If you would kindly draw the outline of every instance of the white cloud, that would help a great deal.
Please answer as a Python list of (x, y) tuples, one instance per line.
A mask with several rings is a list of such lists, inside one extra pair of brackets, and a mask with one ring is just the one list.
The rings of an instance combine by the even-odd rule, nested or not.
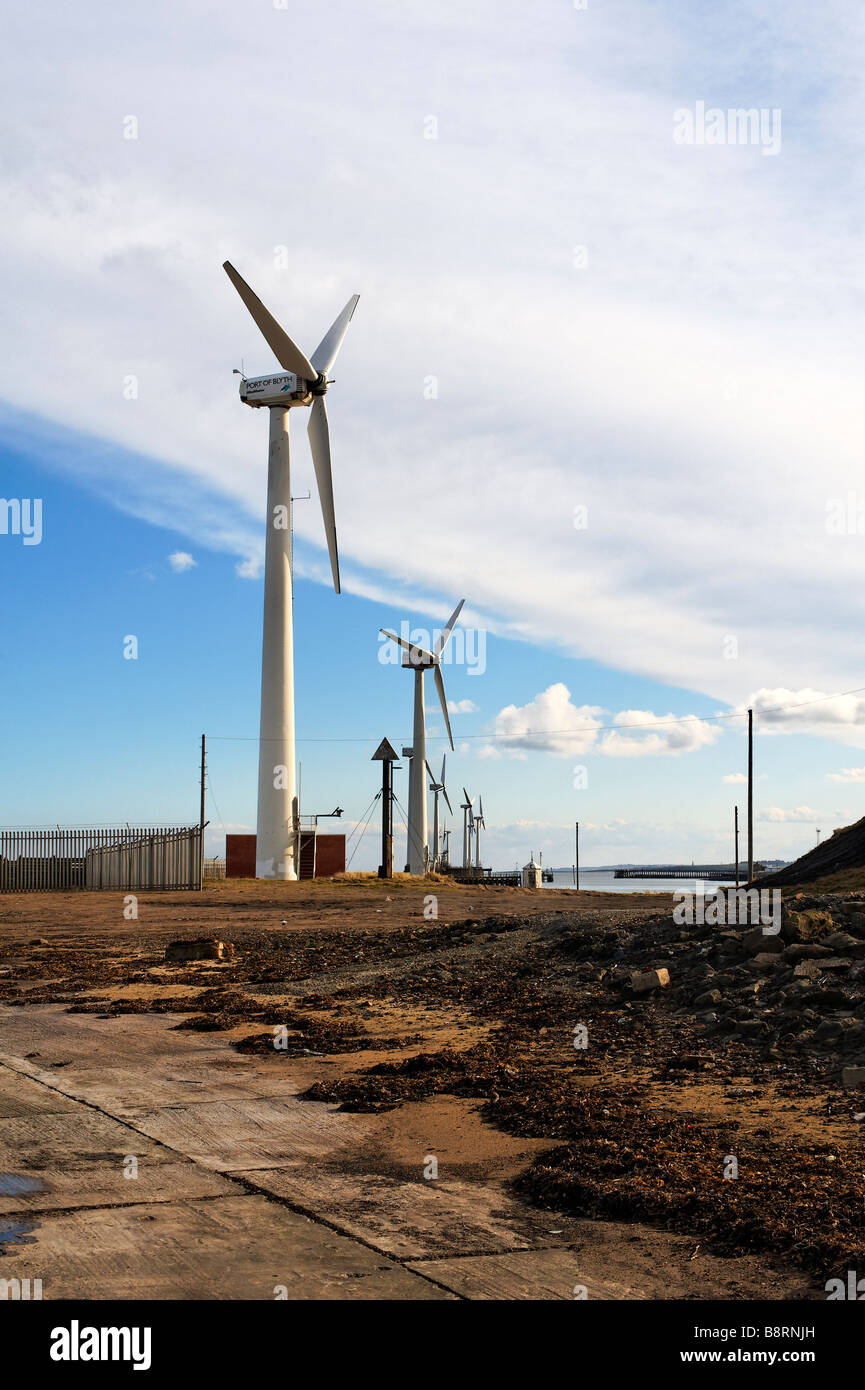
[(197, 562), (194, 559), (192, 555), (184, 551), (176, 551), (168, 556), (168, 562), (172, 570), (176, 573), (182, 573), (196, 566)]
[(595, 742), (603, 711), (601, 707), (584, 705), (579, 707), (573, 705), (569, 689), (561, 682), (551, 686), (524, 706), (509, 705), (500, 711), (494, 721), (494, 734), (500, 748), (508, 751), (513, 748), (545, 751), (560, 756), (572, 756), (588, 752)]
[(453, 715), (467, 714), (477, 712), (478, 706), (470, 699), (456, 700), (448, 700), (447, 705), (449, 713)]
[(861, 783), (865, 782), (865, 767), (859, 768), (842, 768), (840, 772), (827, 774), (828, 780), (843, 783)]
[[(559, 757), (576, 756), (593, 753), (614, 757), (676, 755), (691, 752), (714, 743), (721, 733), (717, 726), (692, 716), (657, 716), (650, 711), (629, 710), (610, 716), (599, 706), (574, 706), (567, 686), (560, 682), (549, 687), (524, 706), (510, 705), (501, 710), (494, 721), (494, 736), (499, 750), (509, 754), (515, 749), (543, 751)], [(611, 722), (622, 727), (602, 731)], [(639, 727), (655, 723), (660, 726), (652, 729)], [(479, 756), (490, 756), (490, 752), (482, 751)]]
[[(715, 743), (721, 732), (717, 725), (701, 720), (695, 716), (677, 717), (672, 715), (658, 716), (649, 711), (629, 710), (615, 716), (615, 721), (623, 726), (647, 724), (659, 719), (663, 721), (658, 731), (643, 731), (630, 735), (614, 730), (603, 733), (596, 751), (611, 756), (635, 756), (676, 755), (692, 752)], [(664, 721), (669, 721), (669, 727), (663, 727)]]
[(256, 580), (261, 576), (263, 569), (263, 557), (253, 556), (239, 562), (235, 566), (235, 572), (239, 578)]
[(747, 778), (745, 774), (738, 771), (737, 773), (729, 774), (722, 776), (722, 782), (729, 784), (743, 784), (747, 782)]
[(765, 808), (759, 812), (756, 818), (761, 821), (776, 823), (790, 823), (816, 821), (821, 820), (821, 814), (809, 807), (803, 806), (788, 810), (773, 806)]
[(776, 687), (756, 690), (734, 708), (737, 714), (744, 716), (750, 706), (754, 710), (754, 732), (766, 735), (785, 734), (803, 734), (830, 738), (857, 747), (865, 747), (865, 697), (859, 694), (838, 695), (810, 687), (795, 689)]

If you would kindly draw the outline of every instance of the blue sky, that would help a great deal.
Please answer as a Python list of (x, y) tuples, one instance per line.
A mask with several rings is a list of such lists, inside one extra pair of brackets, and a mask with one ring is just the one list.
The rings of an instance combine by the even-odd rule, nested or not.
[[(308, 351), (352, 291), (362, 293), (329, 398), (344, 595), (333, 596), (302, 420), (292, 424), (295, 505), (297, 720), (305, 812), (344, 805), (349, 822), (361, 817), (378, 784), (369, 756), (381, 737), (409, 741), (412, 682), (379, 659), (378, 627), (441, 623), (463, 595), (466, 625), (485, 634), (485, 672), (446, 668), (449, 699), (478, 707), (456, 714), (448, 786), (484, 795), (487, 860), (506, 866), (542, 849), (547, 861), (570, 863), (572, 821), (583, 824), (583, 862), (717, 856), (725, 851), (744, 758), (743, 721), (697, 722), (744, 707), (803, 706), (758, 719), (757, 854), (792, 856), (861, 810), (863, 703), (824, 697), (863, 686), (861, 483), (861, 17), (847, 6), (634, 4), (486, 4), (332, 3), (306, 38), (288, 9), (182, 3), (126, 12), (98, 1), (81, 15), (58, 9), (46, 28), (21, 11), (8, 20), (3, 248), (7, 313), (0, 409), (0, 495), (43, 499), (42, 543), (0, 534), (4, 823), (194, 819), (201, 731), (210, 746), (212, 848), (254, 820), (266, 421), (239, 405), (233, 365), (264, 372), (275, 366), (219, 268), (229, 256)], [(770, 157), (757, 145), (686, 147), (673, 142), (674, 112), (700, 103), (780, 110), (782, 144)], [(673, 716), (698, 720), (611, 738), (607, 728)], [(352, 867), (377, 863), (374, 820)], [(826, 517), (844, 501), (846, 524), (830, 531)], [(27, 50), (49, 83), (12, 57)], [(126, 635), (138, 637), (138, 660), (123, 659)]]

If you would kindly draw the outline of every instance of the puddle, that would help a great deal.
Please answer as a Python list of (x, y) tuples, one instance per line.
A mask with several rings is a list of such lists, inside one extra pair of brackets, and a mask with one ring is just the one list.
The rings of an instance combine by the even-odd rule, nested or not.
[(0, 1195), (9, 1196), (20, 1196), (35, 1192), (45, 1191), (45, 1184), (40, 1178), (9, 1172), (0, 1172)]
[(6, 1247), (10, 1245), (18, 1245), (35, 1243), (36, 1237), (30, 1233), (36, 1229), (38, 1224), (34, 1219), (18, 1217), (13, 1219), (7, 1218), (0, 1218), (0, 1258), (8, 1253)]

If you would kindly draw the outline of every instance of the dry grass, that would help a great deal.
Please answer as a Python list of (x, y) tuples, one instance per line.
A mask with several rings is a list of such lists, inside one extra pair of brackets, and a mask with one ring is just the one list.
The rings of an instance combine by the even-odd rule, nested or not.
[[(865, 892), (865, 868), (860, 867), (842, 870), (824, 877), (808, 880), (792, 885), (783, 885), (782, 892), (785, 897), (794, 895), (800, 892), (809, 894)], [(759, 887), (760, 882), (757, 878), (754, 885)]]

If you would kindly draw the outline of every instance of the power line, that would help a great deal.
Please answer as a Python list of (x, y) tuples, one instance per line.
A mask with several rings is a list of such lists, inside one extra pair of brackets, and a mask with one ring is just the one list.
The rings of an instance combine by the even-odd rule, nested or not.
[(356, 821), (352, 830), (348, 835), (346, 841), (346, 851), (352, 839), (357, 832), (363, 816), (369, 812), (370, 817), (377, 801), (381, 795), (380, 789), (372, 799), (361, 815)]
[[(461, 734), (464, 740), (484, 740), (488, 742), (523, 739), (531, 735), (542, 737), (557, 736), (588, 732), (623, 731), (634, 729), (656, 728), (695, 722), (713, 722), (735, 719), (747, 719), (747, 710), (709, 715), (690, 715), (681, 717), (624, 724), (578, 726), (564, 729), (527, 729), (516, 734), (490, 733)], [(755, 713), (759, 716), (775, 713), (782, 713), (865, 693), (865, 686), (859, 688), (789, 705), (755, 708)], [(367, 743), (377, 741), (379, 736), (326, 737), (307, 737), (296, 741), (306, 743)], [(269, 741), (247, 736), (207, 736), (213, 741), (239, 741), (259, 743)]]
[[(371, 808), (369, 816), (347, 862), (346, 869), (348, 869), (362, 841), (370, 822), (373, 812)], [(379, 791), (373, 801), (373, 807), (381, 794)]]

